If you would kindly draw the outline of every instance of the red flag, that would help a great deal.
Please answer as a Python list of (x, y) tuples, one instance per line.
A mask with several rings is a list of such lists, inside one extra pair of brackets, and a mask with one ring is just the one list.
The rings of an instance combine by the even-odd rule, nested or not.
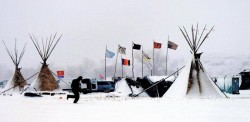
[(103, 78), (102, 74), (99, 74), (99, 78), (103, 80), (104, 80), (104, 76)]
[(64, 78), (64, 71), (62, 70), (58, 71), (57, 70), (57, 74), (58, 78)]
[(157, 42), (154, 42), (154, 48), (160, 49), (162, 44)]

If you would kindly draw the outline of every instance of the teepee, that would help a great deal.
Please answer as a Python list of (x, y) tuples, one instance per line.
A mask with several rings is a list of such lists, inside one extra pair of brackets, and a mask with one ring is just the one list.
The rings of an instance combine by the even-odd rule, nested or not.
[(203, 53), (198, 53), (198, 51), (201, 46), (208, 37), (214, 27), (213, 27), (203, 36), (206, 30), (206, 25), (204, 28), (201, 34), (198, 39), (198, 23), (195, 31), (193, 25), (191, 29), (192, 33), (191, 38), (190, 37), (185, 28), (185, 27), (181, 28), (179, 27), (186, 41), (191, 49), (191, 56), (187, 63), (180, 74), (172, 85), (164, 95), (163, 97), (181, 97), (202, 98), (215, 98), (226, 97), (226, 95), (222, 92), (220, 90), (217, 86), (207, 74), (200, 60), (201, 54)]
[(34, 90), (43, 91), (52, 91), (58, 88), (58, 85), (54, 76), (53, 75), (53, 74), (49, 68), (47, 62), (48, 59), (55, 48), (62, 36), (62, 34), (59, 38), (55, 37), (58, 35), (56, 33), (53, 37), (52, 34), (48, 39), (47, 37), (45, 42), (42, 38), (42, 44), (39, 43), (37, 39), (34, 35), (30, 36), (31, 39), (42, 60), (43, 60), (41, 69), (39, 73), (37, 78), (33, 81), (30, 87), (36, 89)]
[(19, 65), (21, 61), (24, 54), (26, 47), (26, 43), (24, 46), (20, 54), (19, 53), (16, 47), (17, 47), (16, 45), (16, 41), (15, 39), (15, 44), (14, 53), (8, 49), (4, 41), (3, 42), (4, 45), (6, 50), (12, 61), (15, 66), (15, 70), (14, 74), (7, 83), (3, 91), (5, 90), (17, 92), (21, 92), (26, 84), (27, 84), (21, 72), (21, 68), (19, 68)]

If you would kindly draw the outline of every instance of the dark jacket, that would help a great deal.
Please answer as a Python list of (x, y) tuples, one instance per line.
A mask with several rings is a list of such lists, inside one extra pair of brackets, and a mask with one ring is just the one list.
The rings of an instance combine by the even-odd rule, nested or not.
[(78, 79), (74, 79), (72, 82), (71, 87), (73, 92), (79, 92), (80, 90), (80, 81), (82, 80)]

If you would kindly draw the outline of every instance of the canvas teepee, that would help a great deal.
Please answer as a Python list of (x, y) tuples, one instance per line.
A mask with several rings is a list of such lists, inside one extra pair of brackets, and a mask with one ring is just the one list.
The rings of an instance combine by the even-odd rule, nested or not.
[(26, 47), (26, 43), (24, 46), (20, 54), (19, 53), (16, 47), (17, 47), (16, 45), (16, 41), (15, 39), (15, 44), (14, 53), (8, 49), (4, 41), (3, 42), (4, 45), (7, 52), (15, 66), (15, 70), (14, 74), (7, 83), (3, 91), (6, 90), (11, 91), (18, 92), (22, 91), (25, 85), (27, 84), (21, 72), (21, 68), (19, 68), (19, 65), (21, 61), (24, 54)]
[(36, 89), (34, 90), (43, 91), (52, 91), (58, 88), (58, 85), (54, 76), (53, 75), (53, 74), (49, 68), (47, 62), (46, 62), (50, 56), (53, 51), (55, 47), (58, 43), (62, 36), (62, 34), (59, 38), (55, 37), (58, 35), (56, 33), (53, 37), (52, 34), (48, 39), (47, 37), (45, 42), (42, 38), (42, 44), (39, 44), (39, 43), (36, 37), (33, 35), (31, 36), (30, 34), (30, 37), (34, 45), (43, 61), (42, 66), (37, 78), (32, 83), (30, 87)]
[(203, 98), (215, 98), (226, 97), (226, 95), (222, 93), (215, 83), (212, 80), (207, 74), (200, 60), (201, 54), (203, 53), (198, 53), (198, 51), (200, 47), (206, 39), (213, 29), (213, 26), (203, 37), (203, 35), (206, 30), (206, 25), (204, 28), (201, 34), (198, 39), (198, 25), (197, 23), (196, 31), (192, 25), (192, 34), (190, 39), (190, 37), (185, 28), (186, 27), (180, 28), (180, 29), (188, 44), (191, 49), (191, 56), (187, 63), (185, 67), (172, 85), (169, 89), (164, 95), (164, 97), (182, 97)]

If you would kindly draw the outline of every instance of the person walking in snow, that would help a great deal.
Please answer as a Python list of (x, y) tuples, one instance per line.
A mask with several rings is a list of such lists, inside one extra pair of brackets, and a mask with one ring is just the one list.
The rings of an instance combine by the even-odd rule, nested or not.
[(74, 95), (67, 95), (67, 101), (69, 97), (70, 98), (75, 98), (74, 102), (72, 103), (77, 103), (80, 97), (80, 93), (79, 93), (81, 89), (80, 86), (80, 81), (82, 80), (82, 76), (77, 77), (79, 78), (73, 80), (71, 85), (72, 91)]

